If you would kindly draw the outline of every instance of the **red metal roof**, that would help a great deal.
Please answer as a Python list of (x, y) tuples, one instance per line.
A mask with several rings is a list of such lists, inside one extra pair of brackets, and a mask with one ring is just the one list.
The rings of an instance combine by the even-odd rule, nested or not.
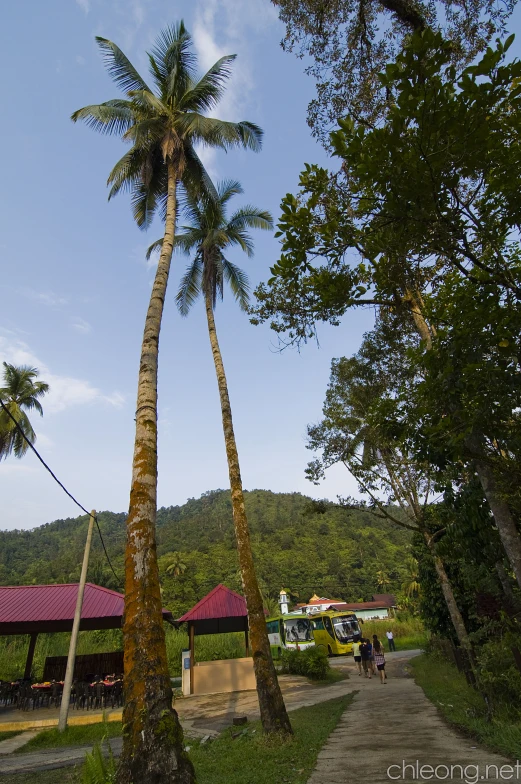
[(331, 604), (328, 609), (336, 611), (340, 611), (349, 610), (354, 611), (359, 610), (382, 609), (388, 609), (389, 605), (382, 602), (372, 601), (368, 602), (346, 603), (339, 603)]
[(219, 584), (196, 604), (194, 607), (177, 620), (178, 622), (210, 620), (236, 617), (247, 617), (247, 611), (246, 601), (242, 596), (223, 585)]
[(394, 607), (396, 604), (396, 597), (392, 594), (375, 594), (372, 596), (372, 600), (378, 602), (382, 602), (387, 606)]
[[(65, 631), (71, 629), (77, 600), (78, 584), (55, 584), (49, 585), (0, 587), (0, 634), (12, 634), (36, 631)], [(124, 598), (123, 594), (86, 582), (81, 617), (81, 629), (116, 628), (120, 626), (124, 607)], [(171, 613), (164, 609), (163, 615), (171, 618)]]

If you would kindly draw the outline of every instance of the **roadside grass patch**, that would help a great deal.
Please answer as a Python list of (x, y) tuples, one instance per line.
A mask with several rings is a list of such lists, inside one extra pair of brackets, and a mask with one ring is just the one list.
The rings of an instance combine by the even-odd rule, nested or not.
[(392, 630), (397, 651), (406, 650), (424, 649), (430, 636), (420, 619), (415, 617), (411, 617), (404, 620), (395, 619), (387, 620), (366, 620), (361, 626), (362, 636), (371, 639), (373, 634), (377, 634), (378, 637), (383, 644), (386, 651), (388, 651), (388, 642), (384, 632)]
[(14, 731), (8, 731), (4, 732), (0, 731), (0, 742), (16, 736), (20, 734), (21, 734), (21, 732), (17, 730), (12, 730)]
[(185, 741), (190, 750), (189, 755), (195, 766), (198, 784), (267, 784), (278, 782), (285, 784), (305, 784), (314, 768), (318, 753), (354, 696), (350, 694), (343, 697), (296, 710), (289, 713), (295, 736), (285, 740), (275, 737), (264, 737), (260, 722), (248, 724), (242, 731), (238, 728), (230, 728), (214, 740), (202, 745), (198, 742)]
[(521, 722), (513, 720), (506, 705), (504, 714), (494, 716), (491, 721), (487, 717), (485, 702), (481, 694), (468, 685), (464, 675), (459, 672), (455, 666), (443, 659), (433, 655), (423, 654), (412, 659), (409, 663), (416, 682), (423, 690), (425, 694), (436, 706), (448, 722), (490, 748), (514, 759), (521, 759)]
[(14, 753), (16, 754), (70, 746), (92, 745), (105, 737), (111, 738), (121, 736), (122, 732), (122, 722), (101, 722), (94, 724), (68, 726), (64, 732), (59, 732), (57, 728), (42, 731)]
[(43, 771), (12, 774), (2, 774), (0, 779), (3, 784), (54, 784), (58, 781), (62, 784), (79, 784), (79, 769), (76, 767), (65, 768)]

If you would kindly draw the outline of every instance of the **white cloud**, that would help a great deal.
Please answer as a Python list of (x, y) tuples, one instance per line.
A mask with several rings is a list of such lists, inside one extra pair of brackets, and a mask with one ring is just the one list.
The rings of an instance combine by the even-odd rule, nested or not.
[(49, 384), (50, 390), (44, 400), (45, 411), (49, 413), (55, 413), (71, 407), (91, 404), (104, 403), (119, 408), (125, 403), (124, 395), (116, 391), (109, 395), (104, 394), (89, 382), (84, 380), (52, 373), (45, 363), (36, 357), (25, 343), (19, 340), (12, 341), (0, 336), (0, 362), (5, 361), (15, 365), (27, 365), (38, 368), (40, 375), (40, 379)]
[(33, 300), (50, 307), (59, 307), (67, 304), (68, 300), (67, 298), (57, 294), (51, 290), (45, 291), (38, 291), (28, 288), (21, 289), (21, 294), (27, 298)]
[(37, 440), (38, 445), (47, 449), (51, 451), (55, 444), (53, 440), (44, 433), (37, 430), (36, 432)]
[(90, 4), (89, 0), (76, 0), (76, 2), (80, 8), (84, 11), (85, 14), (89, 14), (88, 13), (90, 9)]
[[(261, 30), (277, 22), (277, 13), (273, 5), (262, 0), (250, 0), (246, 3), (242, 0), (198, 0), (193, 29), (193, 40), (201, 69), (206, 70), (225, 54), (237, 54), (237, 58), (232, 67), (232, 74), (223, 97), (211, 114), (219, 118), (234, 121), (249, 119), (256, 114), (256, 95), (251, 56), (251, 42)], [(218, 175), (217, 167), (216, 150), (209, 148), (201, 147), (197, 150), (212, 179)]]
[(80, 317), (76, 317), (72, 325), (74, 329), (83, 334), (89, 334), (92, 330), (92, 326), (86, 321)]

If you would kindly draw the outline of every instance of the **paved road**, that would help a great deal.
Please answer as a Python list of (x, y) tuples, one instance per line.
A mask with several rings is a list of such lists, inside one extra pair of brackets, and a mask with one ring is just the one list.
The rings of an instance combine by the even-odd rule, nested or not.
[[(426, 698), (422, 690), (407, 673), (405, 666), (408, 660), (419, 652), (409, 651), (387, 655), (389, 679), (385, 685), (380, 684), (379, 678), (365, 679), (354, 674), (354, 662), (351, 663), (351, 684), (360, 689), (318, 756), (317, 766), (307, 784), (344, 784), (355, 781), (369, 782), (373, 784), (389, 784), (393, 781), (410, 782), (449, 780), (456, 781), (466, 780), (468, 784), (476, 784), (483, 780), (496, 781), (500, 780), (521, 781), (521, 770), (517, 779), (515, 769), (503, 771), (507, 774), (501, 780), (496, 774), (502, 765), (513, 766), (512, 761), (486, 750), (448, 727), (441, 718), (433, 704)], [(436, 772), (420, 766), (440, 766)], [(463, 767), (454, 767), (451, 776), (450, 765)], [(487, 776), (486, 765), (491, 766)]]

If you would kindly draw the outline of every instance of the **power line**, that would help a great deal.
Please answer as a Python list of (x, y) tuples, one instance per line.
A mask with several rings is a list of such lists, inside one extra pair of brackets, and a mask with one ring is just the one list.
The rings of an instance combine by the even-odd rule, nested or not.
[[(0, 405), (4, 411), (13, 422), (16, 428), (38, 459), (54, 480), (74, 503), (86, 514), (90, 516), (90, 512), (71, 494), (45, 461), (28, 438), (16, 418), (11, 413), (8, 408), (0, 398)], [(107, 552), (99, 524), (96, 514), (94, 518), (103, 549), (107, 560), (111, 570), (120, 585), (122, 584), (121, 578), (116, 573), (113, 567)]]

